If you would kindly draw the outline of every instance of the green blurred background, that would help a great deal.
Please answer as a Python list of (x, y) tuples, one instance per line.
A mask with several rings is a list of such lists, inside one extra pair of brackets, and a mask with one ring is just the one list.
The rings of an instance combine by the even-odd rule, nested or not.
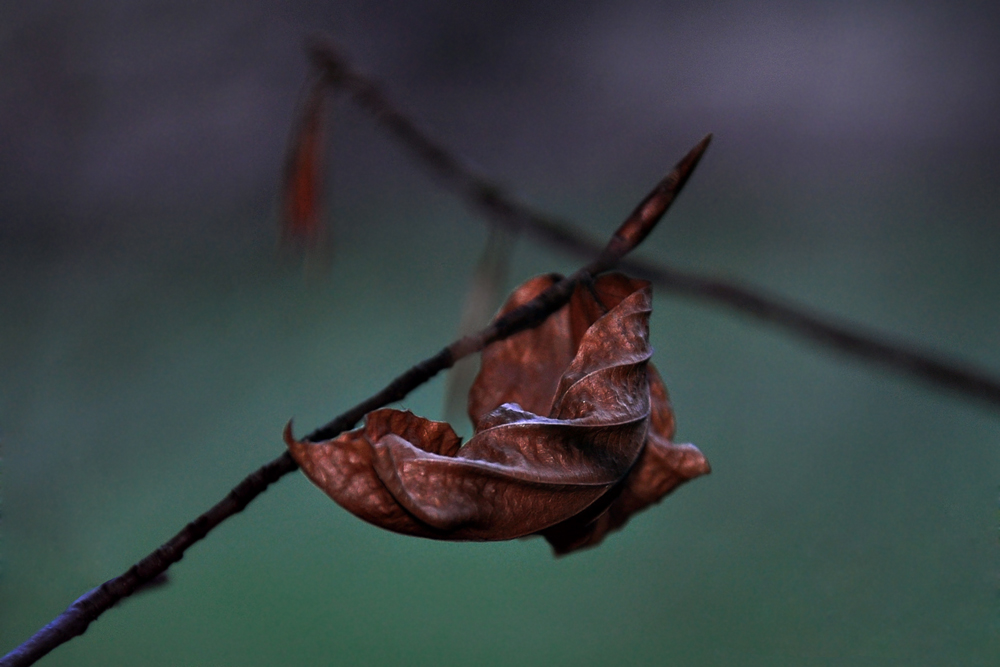
[[(669, 218), (641, 249), (642, 257), (760, 285), (809, 306), (1000, 371), (1000, 125), (1000, 15), (991, 3), (682, 4), (645, 2), (234, 2), (37, 2), (0, 7), (0, 510), (0, 652), (10, 650), (90, 588), (123, 571), (281, 450), (280, 428), (293, 415), (300, 433), (324, 423), (454, 337), (468, 280), (487, 235), (484, 227), (363, 115), (343, 101), (333, 107), (329, 253), (306, 266), (278, 250), (277, 193), (283, 150), (307, 68), (300, 43), (312, 31), (328, 31), (422, 126), (523, 198), (604, 237), (682, 154), (709, 130), (717, 138)], [(1000, 411), (822, 350), (719, 307), (674, 297), (659, 291), (652, 325), (655, 359), (675, 399), (680, 439), (700, 445), (715, 470), (644, 513), (598, 548), (556, 561), (541, 540), (488, 544), (438, 543), (384, 533), (348, 515), (297, 474), (284, 479), (172, 567), (170, 584), (126, 601), (43, 662), (50, 665), (485, 664), (993, 665), (1000, 656)], [(538, 272), (573, 270), (578, 261), (519, 240), (508, 287)], [(403, 402), (417, 414), (440, 419), (444, 382), (438, 378)]]

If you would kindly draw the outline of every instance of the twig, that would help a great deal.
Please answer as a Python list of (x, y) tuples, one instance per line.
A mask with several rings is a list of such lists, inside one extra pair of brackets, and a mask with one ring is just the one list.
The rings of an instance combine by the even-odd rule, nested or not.
[[(662, 217), (686, 182), (708, 145), (710, 137), (705, 137), (652, 191), (618, 229), (597, 258), (571, 276), (556, 283), (534, 299), (501, 317), (477, 333), (461, 338), (399, 376), (381, 391), (308, 435), (305, 439), (313, 442), (332, 438), (352, 427), (369, 412), (402, 399), (410, 392), (465, 356), (480, 351), (489, 344), (539, 324), (568, 301), (576, 285), (610, 269), (644, 239)], [(243, 479), (224, 499), (186, 526), (175, 536), (119, 576), (86, 593), (24, 643), (0, 659), (0, 667), (9, 667), (30, 665), (64, 642), (84, 633), (89, 625), (105, 611), (180, 560), (188, 548), (205, 537), (212, 529), (231, 516), (240, 512), (271, 484), (299, 467), (286, 452)]]
[[(621, 261), (620, 268), (679, 294), (724, 305), (808, 339), (817, 344), (986, 402), (1000, 408), (1000, 380), (988, 371), (892, 340), (884, 336), (815, 312), (754, 288), (718, 278), (691, 273), (634, 259)], [(355, 103), (374, 117), (384, 129), (441, 178), (446, 186), (455, 191), (476, 210), (498, 224), (530, 235), (549, 246), (588, 258), (599, 252), (600, 244), (575, 230), (571, 224), (536, 211), (504, 193), (499, 185), (475, 173), (452, 153), (421, 130), (387, 98), (375, 83), (354, 69), (332, 43), (315, 37), (306, 49), (313, 63), (324, 75), (329, 86), (346, 91)]]
[(621, 262), (622, 268), (682, 295), (723, 304), (804, 337), (821, 346), (834, 349), (858, 358), (985, 402), (1000, 409), (1000, 381), (985, 371), (968, 364), (945, 358), (933, 352), (916, 348), (897, 340), (889, 340), (878, 334), (861, 330), (857, 325), (837, 321), (831, 317), (812, 312), (803, 306), (792, 304), (758, 290), (720, 279), (684, 272), (635, 260)]

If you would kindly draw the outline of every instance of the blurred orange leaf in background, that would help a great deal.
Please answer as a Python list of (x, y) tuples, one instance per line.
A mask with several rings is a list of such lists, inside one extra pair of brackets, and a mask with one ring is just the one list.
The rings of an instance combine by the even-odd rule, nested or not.
[(323, 165), (325, 134), (324, 127), (324, 86), (321, 80), (313, 85), (304, 103), (293, 131), (288, 150), (282, 187), (283, 208), (281, 224), (283, 241), (300, 243), (308, 247), (316, 245), (321, 237), (322, 224), (321, 196), (323, 185)]

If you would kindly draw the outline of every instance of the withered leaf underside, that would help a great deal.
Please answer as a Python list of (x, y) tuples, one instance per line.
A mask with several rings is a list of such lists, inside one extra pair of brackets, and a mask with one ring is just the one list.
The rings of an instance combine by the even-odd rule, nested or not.
[[(424, 419), (404, 410), (381, 409), (369, 414), (363, 427), (318, 444), (296, 441), (287, 426), (284, 437), (291, 453), (309, 479), (343, 507), (368, 522), (399, 533), (446, 540), (504, 540), (536, 534), (544, 535), (558, 555), (600, 543), (607, 533), (624, 525), (631, 515), (656, 502), (683, 482), (710, 471), (706, 460), (697, 447), (673, 444), (674, 418), (665, 387), (649, 360), (648, 321), (651, 310), (650, 284), (611, 273), (576, 289), (569, 303), (538, 326), (491, 345), (483, 352), (480, 372), (469, 394), (469, 414), (476, 432), (464, 446), (449, 424)], [(500, 314), (526, 303), (561, 277), (549, 274), (529, 280), (510, 295)]]

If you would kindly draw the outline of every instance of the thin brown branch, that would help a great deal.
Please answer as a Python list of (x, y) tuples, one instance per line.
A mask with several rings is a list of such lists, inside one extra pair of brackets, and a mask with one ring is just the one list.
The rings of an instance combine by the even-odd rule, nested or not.
[[(1000, 407), (1000, 380), (990, 372), (931, 351), (923, 350), (847, 322), (842, 322), (749, 286), (634, 259), (620, 262), (621, 269), (652, 281), (661, 287), (678, 294), (726, 306), (807, 339), (825, 348), (831, 348), (865, 361)], [(495, 223), (523, 232), (554, 248), (586, 258), (596, 257), (601, 245), (574, 229), (570, 223), (536, 211), (504, 193), (498, 184), (474, 172), (445, 147), (433, 140), (391, 102), (374, 82), (354, 69), (330, 42), (317, 38), (307, 48), (310, 58), (332, 87), (346, 92), (355, 104), (369, 113), (389, 133), (477, 211)]]
[(1000, 408), (1000, 380), (979, 368), (943, 357), (934, 352), (919, 349), (901, 341), (888, 339), (880, 334), (864, 331), (854, 324), (845, 323), (767, 294), (759, 290), (728, 281), (675, 270), (632, 259), (620, 263), (622, 268), (682, 295), (726, 305), (766, 322), (780, 326), (825, 347), (835, 349), (858, 358), (988, 403)]
[[(352, 427), (371, 411), (401, 400), (409, 393), (462, 358), (479, 351), (491, 343), (538, 325), (567, 302), (576, 284), (614, 267), (616, 263), (639, 244), (663, 216), (687, 180), (707, 146), (707, 138), (695, 147), (655, 188), (614, 234), (599, 258), (569, 277), (558, 282), (531, 301), (499, 318), (477, 333), (461, 338), (396, 378), (381, 391), (306, 436), (309, 441), (327, 440)], [(280, 478), (299, 468), (287, 451), (245, 478), (222, 500), (186, 526), (176, 535), (119, 576), (90, 591), (78, 599), (60, 615), (0, 660), (0, 667), (29, 666), (63, 643), (84, 633), (90, 624), (119, 601), (162, 574), (174, 563), (180, 560), (191, 546), (206, 537), (210, 531), (228, 518), (240, 512), (254, 499)]]
[(188, 548), (205, 537), (211, 530), (230, 517), (240, 512), (256, 497), (284, 475), (299, 468), (286, 451), (245, 478), (219, 502), (186, 526), (172, 538), (131, 567), (124, 573), (91, 590), (79, 598), (55, 619), (38, 631), (29, 639), (0, 659), (0, 667), (31, 665), (58, 646), (84, 633), (89, 625), (104, 612), (148, 582), (161, 575), (174, 563), (180, 560)]

